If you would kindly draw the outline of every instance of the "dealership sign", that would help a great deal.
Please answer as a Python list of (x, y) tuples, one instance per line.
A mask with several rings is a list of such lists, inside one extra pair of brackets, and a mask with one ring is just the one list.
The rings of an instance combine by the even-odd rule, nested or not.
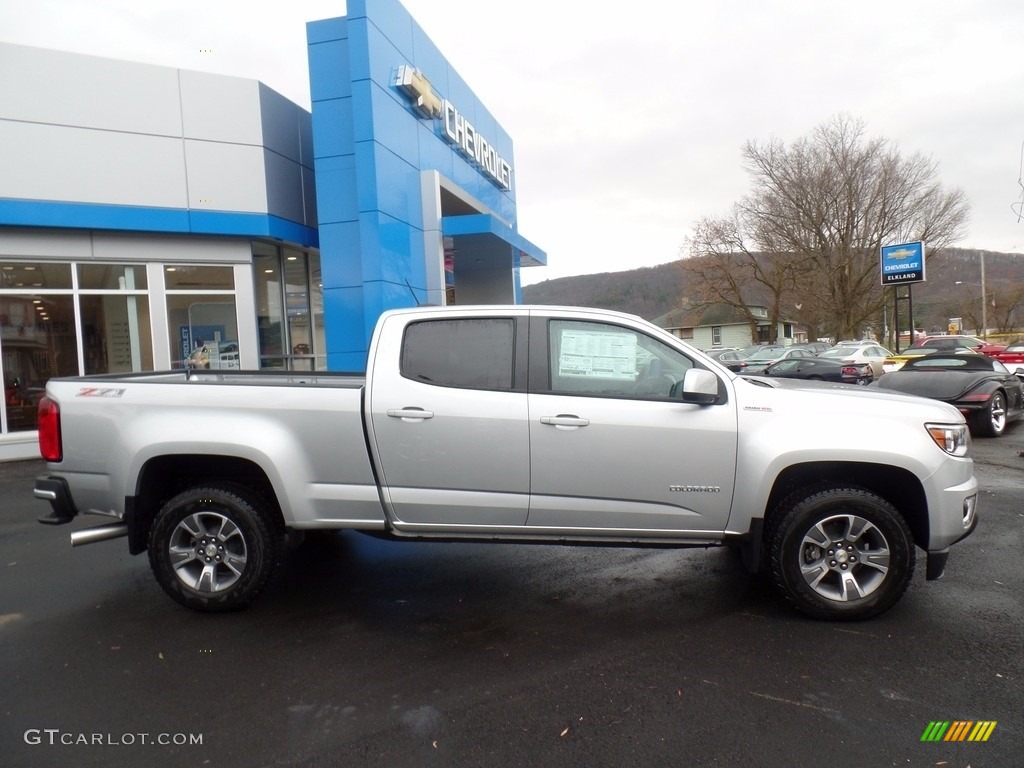
[(442, 136), (497, 185), (503, 189), (510, 190), (512, 169), (509, 163), (499, 155), (493, 145), (477, 132), (472, 124), (468, 122), (448, 100), (440, 98), (434, 91), (430, 83), (419, 69), (404, 64), (398, 68), (395, 85), (406, 95), (415, 111), (424, 118), (442, 120)]
[(880, 263), (882, 285), (890, 285), (925, 281), (925, 249), (922, 241), (901, 244), (881, 247)]

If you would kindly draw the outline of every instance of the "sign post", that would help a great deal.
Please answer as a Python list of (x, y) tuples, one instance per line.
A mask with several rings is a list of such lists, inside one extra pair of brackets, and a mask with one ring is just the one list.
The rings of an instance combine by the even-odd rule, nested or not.
[[(914, 342), (914, 326), (912, 292), (912, 283), (925, 281), (925, 250), (923, 240), (895, 245), (882, 246), (880, 250), (880, 263), (881, 285), (892, 286), (894, 290), (895, 352), (900, 353), (899, 301), (904, 300), (908, 301), (910, 334), (910, 344)], [(907, 296), (899, 297), (899, 286), (903, 284), (907, 284)]]

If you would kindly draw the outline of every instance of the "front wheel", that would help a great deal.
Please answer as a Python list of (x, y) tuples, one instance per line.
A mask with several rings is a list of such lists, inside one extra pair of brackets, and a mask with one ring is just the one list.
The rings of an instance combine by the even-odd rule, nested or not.
[(874, 493), (858, 487), (827, 487), (820, 490), (793, 494), (778, 507), (772, 520), (768, 541), (771, 571), (776, 585), (794, 607), (811, 617), (828, 620), (862, 620), (881, 614), (899, 600), (911, 582), (916, 554), (911, 533), (904, 519), (892, 505)]
[(1007, 415), (1006, 398), (1002, 391), (996, 391), (989, 399), (984, 410), (977, 415), (974, 425), (976, 431), (980, 436), (995, 437), (1002, 435), (1006, 428), (1007, 422)]
[(157, 514), (150, 530), (148, 545), (151, 568), (161, 586), (173, 599), (190, 608), (203, 611), (228, 611), (245, 607), (266, 585), (284, 551), (285, 535), (276, 522), (267, 504), (259, 497), (243, 488), (225, 485), (197, 487), (183, 491), (166, 503)]

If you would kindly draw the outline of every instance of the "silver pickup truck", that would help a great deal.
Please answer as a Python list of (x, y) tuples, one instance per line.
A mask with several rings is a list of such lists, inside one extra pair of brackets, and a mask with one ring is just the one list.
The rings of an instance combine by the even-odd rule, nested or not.
[(83, 512), (114, 518), (108, 524), (73, 532), (74, 545), (126, 536), (131, 554), (147, 551), (156, 579), (171, 597), (190, 608), (212, 611), (242, 608), (261, 591), (285, 554), (293, 532), (349, 528), (388, 537), (476, 541), (576, 543), (619, 546), (734, 547), (752, 571), (765, 570), (796, 609), (821, 619), (864, 619), (897, 603), (912, 579), (917, 546), (926, 551), (928, 580), (942, 576), (949, 548), (975, 528), (978, 494), (966, 425), (958, 410), (938, 402), (855, 387), (739, 377), (673, 336), (637, 317), (601, 310), (519, 306), (398, 309), (380, 317), (368, 355), (366, 375), (257, 371), (184, 371), (52, 379), (39, 409), (39, 440), (48, 471), (36, 480), (34, 494), (52, 505), (43, 523), (64, 525)]

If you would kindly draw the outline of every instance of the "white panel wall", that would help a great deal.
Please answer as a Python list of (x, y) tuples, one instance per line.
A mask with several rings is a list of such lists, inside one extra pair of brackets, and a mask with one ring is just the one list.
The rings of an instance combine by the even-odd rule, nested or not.
[(189, 209), (260, 213), (268, 213), (266, 182), (262, 147), (251, 145), (218, 143), (186, 139), (185, 152), (187, 168)]
[(26, 229), (0, 228), (0, 256), (23, 258), (45, 257), (72, 260), (87, 258), (91, 255), (92, 244), (89, 232), (77, 231), (61, 231), (51, 230), (41, 237), (39, 229)]
[(187, 203), (182, 146), (179, 138), (57, 125), (0, 120), (0, 197), (100, 204), (185, 208)]
[(10, 257), (22, 259), (39, 257), (65, 259), (71, 261), (153, 261), (161, 263), (182, 262), (250, 264), (251, 260), (251, 244), (248, 238), (203, 237), (192, 235), (152, 235), (98, 231), (92, 232), (34, 229), (0, 229), (0, 257)]
[(178, 73), (175, 69), (9, 44), (0, 44), (0, 117), (37, 123), (95, 128), (122, 132), (180, 137), (182, 133), (181, 115), (178, 103)]
[(315, 226), (311, 124), (309, 113), (258, 81), (0, 43), (0, 198), (265, 214)]
[(262, 141), (259, 89), (259, 81), (180, 69), (181, 105), (184, 134), (187, 138), (239, 144), (260, 145)]
[(214, 263), (238, 263), (249, 264), (251, 260), (251, 244), (248, 238), (242, 239), (206, 238), (182, 235), (161, 235), (153, 236), (97, 231), (92, 235), (92, 258), (99, 261), (153, 261), (163, 263), (177, 262)]

